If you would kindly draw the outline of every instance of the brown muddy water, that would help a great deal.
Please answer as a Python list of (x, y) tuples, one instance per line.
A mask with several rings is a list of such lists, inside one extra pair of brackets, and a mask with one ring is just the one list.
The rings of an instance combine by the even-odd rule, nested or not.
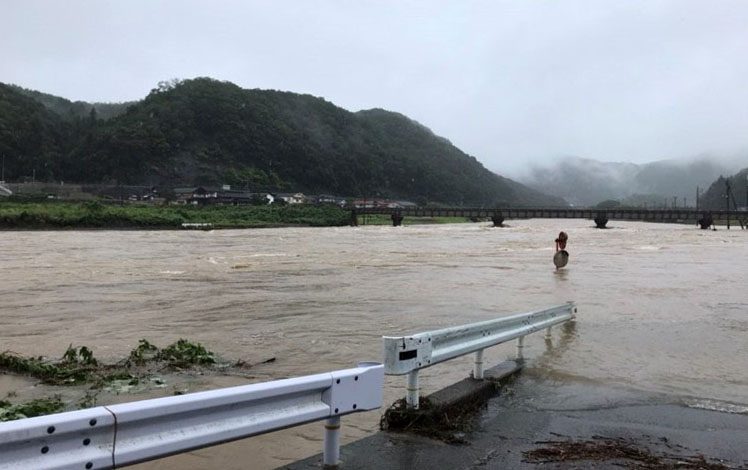
[[(521, 312), (573, 300), (579, 305), (578, 321), (573, 329), (555, 332), (554, 341), (562, 346), (548, 354), (541, 333), (527, 338), (525, 352), (533, 375), (549, 383), (598, 385), (665, 395), (693, 406), (732, 412), (748, 412), (748, 232), (737, 230), (702, 231), (690, 226), (613, 221), (609, 230), (597, 230), (586, 220), (513, 220), (504, 229), (482, 224), (464, 224), (394, 227), (381, 226), (210, 231), (116, 231), (0, 232), (0, 350), (59, 357), (69, 344), (90, 346), (100, 358), (120, 359), (144, 337), (161, 346), (182, 337), (197, 341), (224, 357), (255, 363), (274, 356), (277, 361), (247, 370), (249, 378), (206, 375), (174, 379), (160, 390), (109, 397), (115, 402), (173, 393), (173, 380), (192, 391), (347, 368), (362, 360), (380, 360), (381, 335), (399, 335)], [(146, 464), (141, 468), (271, 468), (321, 451), (321, 422)], [(424, 370), (421, 381), (426, 394), (465, 377), (470, 372), (470, 357)], [(344, 444), (377, 430), (379, 411), (343, 417)], [(40, 395), (45, 389), (25, 379), (0, 375), (0, 399), (13, 392), (17, 397)], [(560, 229), (569, 233), (569, 265), (556, 272), (552, 262), (555, 238)], [(385, 404), (405, 395), (404, 377), (386, 379)], [(487, 361), (499, 361), (514, 353), (509, 343), (488, 350)]]

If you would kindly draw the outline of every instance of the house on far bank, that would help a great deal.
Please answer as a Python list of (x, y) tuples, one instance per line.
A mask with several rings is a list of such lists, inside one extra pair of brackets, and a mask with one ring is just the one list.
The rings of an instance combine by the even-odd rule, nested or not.
[(288, 204), (302, 204), (306, 202), (306, 198), (303, 193), (278, 193), (274, 195), (276, 200), (279, 199), (284, 200)]
[(413, 207), (418, 205), (409, 201), (401, 201), (382, 199), (355, 199), (352, 204), (356, 208), (378, 208), (401, 209)]
[(272, 196), (266, 193), (253, 193), (246, 190), (233, 190), (229, 187), (224, 185), (222, 189), (206, 187), (202, 187), (174, 188), (173, 192), (176, 196), (175, 203), (180, 204), (205, 205), (212, 204), (235, 205), (265, 203), (269, 204), (273, 202)]
[(331, 195), (320, 195), (312, 198), (315, 204), (323, 205), (326, 204), (336, 205), (342, 207), (346, 206), (347, 202), (345, 198), (335, 196)]
[(173, 191), (175, 195), (175, 202), (178, 204), (195, 204), (193, 205), (207, 204), (211, 202), (216, 202), (218, 195), (218, 190), (205, 188), (205, 187), (200, 186), (198, 187), (194, 187), (174, 188)]

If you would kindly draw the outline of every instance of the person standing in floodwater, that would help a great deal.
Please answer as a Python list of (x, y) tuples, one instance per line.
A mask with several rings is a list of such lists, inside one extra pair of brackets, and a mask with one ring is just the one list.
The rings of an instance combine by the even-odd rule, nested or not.
[(556, 252), (554, 256), (553, 261), (557, 269), (563, 268), (568, 262), (569, 256), (568, 252), (566, 250), (566, 245), (568, 240), (568, 236), (565, 232), (561, 231), (558, 236), (555, 240), (556, 248)]

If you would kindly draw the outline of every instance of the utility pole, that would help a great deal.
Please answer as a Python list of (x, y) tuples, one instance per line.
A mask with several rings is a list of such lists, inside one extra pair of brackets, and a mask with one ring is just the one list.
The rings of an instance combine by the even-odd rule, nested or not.
[(731, 191), (729, 179), (725, 179), (726, 191), (725, 190), (726, 206), (726, 210), (728, 211), (727, 220), (727, 228), (729, 231), (730, 227), (730, 219), (729, 215), (730, 205), (730, 195)]
[(677, 206), (677, 196), (673, 196), (673, 203), (672, 207), (675, 209)]
[(696, 189), (696, 209), (698, 212), (699, 206), (699, 186), (697, 186)]

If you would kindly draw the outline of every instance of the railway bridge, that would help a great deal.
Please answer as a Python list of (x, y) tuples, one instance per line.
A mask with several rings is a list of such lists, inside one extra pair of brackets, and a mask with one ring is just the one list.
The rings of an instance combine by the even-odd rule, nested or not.
[(394, 226), (400, 226), (405, 217), (464, 217), (476, 220), (485, 219), (493, 220), (494, 226), (501, 226), (506, 219), (555, 218), (580, 218), (593, 220), (598, 228), (605, 228), (609, 220), (623, 220), (674, 223), (695, 223), (702, 229), (708, 229), (716, 222), (726, 222), (728, 229), (732, 220), (736, 222), (744, 229), (748, 220), (748, 212), (743, 211), (682, 209), (607, 209), (585, 208), (427, 208), (423, 207), (403, 208), (392, 208), (372, 207), (370, 208), (354, 208), (351, 213), (351, 225), (358, 225), (358, 216), (369, 214), (389, 215)]

